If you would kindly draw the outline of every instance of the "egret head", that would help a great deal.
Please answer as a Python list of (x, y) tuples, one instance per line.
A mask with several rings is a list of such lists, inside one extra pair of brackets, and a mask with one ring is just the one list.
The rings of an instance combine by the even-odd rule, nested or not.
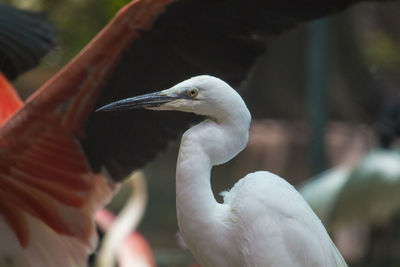
[(194, 77), (177, 84), (169, 89), (126, 99), (114, 102), (100, 108), (96, 111), (108, 111), (144, 108), (154, 110), (173, 110), (187, 112), (191, 112), (217, 119), (223, 117), (229, 116), (232, 112), (236, 114), (239, 109), (248, 115), (250, 121), (250, 115), (245, 104), (239, 94), (225, 82), (218, 78), (206, 75)]

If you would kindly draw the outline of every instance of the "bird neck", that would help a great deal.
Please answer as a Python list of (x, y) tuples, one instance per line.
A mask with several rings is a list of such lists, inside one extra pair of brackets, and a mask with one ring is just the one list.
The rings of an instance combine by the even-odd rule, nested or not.
[[(200, 241), (209, 235), (218, 234), (219, 229), (218, 225), (223, 226), (223, 214), (225, 213), (226, 207), (216, 201), (212, 191), (210, 179), (211, 169), (213, 165), (223, 164), (238, 154), (247, 145), (248, 131), (250, 116), (246, 108), (246, 119), (233, 120), (228, 118), (216, 121), (209, 119), (191, 128), (184, 134), (182, 139), (177, 163), (176, 184), (177, 204), (178, 222), (184, 238), (187, 243), (191, 243), (188, 239)], [(201, 233), (203, 229), (206, 233)]]

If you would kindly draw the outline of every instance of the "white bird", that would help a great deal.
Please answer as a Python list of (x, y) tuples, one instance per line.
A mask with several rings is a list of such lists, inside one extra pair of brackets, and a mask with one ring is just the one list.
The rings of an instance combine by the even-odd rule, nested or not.
[(339, 166), (331, 169), (311, 179), (298, 189), (300, 192), (329, 230), (337, 230), (344, 226), (354, 223), (362, 223), (371, 226), (384, 226), (400, 208), (400, 154), (397, 150), (381, 149), (375, 149), (371, 151), (354, 166)]
[(277, 175), (264, 171), (253, 172), (239, 180), (229, 192), (223, 192), (224, 203), (218, 203), (213, 195), (210, 179), (210, 173), (213, 166), (225, 163), (238, 154), (247, 144), (251, 115), (240, 95), (225, 82), (217, 78), (203, 75), (191, 78), (166, 90), (114, 102), (99, 109), (105, 111), (137, 108), (142, 107), (154, 110), (174, 110), (195, 113), (206, 117), (205, 120), (186, 131), (182, 137), (176, 169), (176, 194), (178, 222), (181, 233), (188, 247), (200, 264), (205, 267), (238, 266), (264, 266), (277, 267), (287, 266), (310, 267), (347, 266), (320, 221), (299, 193), (288, 183)]
[[(309, 179), (301, 185), (298, 189), (300, 193), (323, 223), (328, 231), (333, 231), (333, 223), (332, 221), (338, 198), (340, 195), (348, 179), (352, 169), (348, 166), (337, 166), (321, 173)], [(359, 211), (358, 208), (357, 210), (353, 210), (353, 212)]]

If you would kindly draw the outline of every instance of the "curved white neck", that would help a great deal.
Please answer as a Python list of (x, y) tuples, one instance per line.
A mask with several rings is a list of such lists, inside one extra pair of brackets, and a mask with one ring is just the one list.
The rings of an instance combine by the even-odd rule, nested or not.
[(215, 200), (211, 187), (210, 176), (212, 166), (224, 163), (228, 161), (239, 153), (247, 145), (248, 131), (250, 119), (249, 114), (246, 108), (246, 114), (249, 118), (236, 120), (229, 118), (216, 122), (209, 119), (191, 128), (183, 135), (182, 139), (177, 163), (176, 180), (177, 209), (179, 226), (186, 243), (192, 251), (191, 240), (195, 240), (198, 246), (203, 241), (210, 240), (210, 236), (217, 234), (220, 229), (220, 224), (223, 224), (223, 218), (226, 208)]

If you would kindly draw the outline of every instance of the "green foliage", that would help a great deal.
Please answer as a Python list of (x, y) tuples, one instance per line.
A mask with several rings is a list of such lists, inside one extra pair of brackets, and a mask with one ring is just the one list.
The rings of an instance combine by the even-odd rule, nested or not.
[(107, 15), (109, 19), (111, 19), (117, 11), (123, 7), (123, 6), (129, 2), (131, 2), (128, 0), (114, 0), (110, 1), (104, 1), (108, 3), (106, 11), (107, 11)]

